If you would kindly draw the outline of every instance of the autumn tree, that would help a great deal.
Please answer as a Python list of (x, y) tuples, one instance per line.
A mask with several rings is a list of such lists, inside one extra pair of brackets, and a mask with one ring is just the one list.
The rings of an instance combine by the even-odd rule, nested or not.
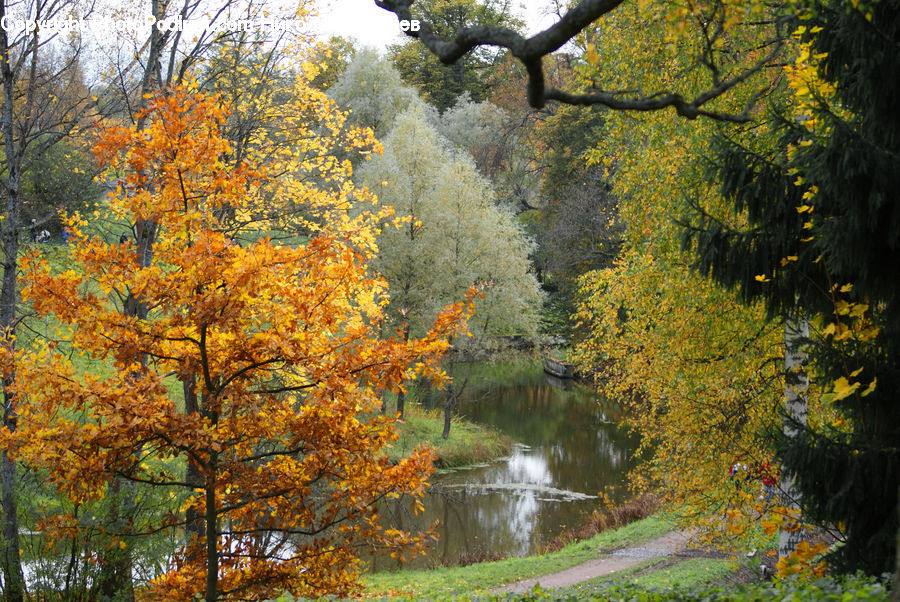
[(771, 313), (793, 312), (810, 317), (811, 377), (819, 383), (821, 401), (835, 412), (835, 420), (821, 424), (791, 420), (791, 433), (779, 443), (785, 469), (795, 478), (805, 514), (818, 523), (840, 525), (843, 545), (834, 549), (828, 558), (837, 569), (878, 574), (893, 569), (898, 521), (898, 424), (896, 392), (900, 374), (898, 339), (900, 291), (896, 271), (900, 256), (897, 148), (900, 143), (900, 123), (892, 107), (897, 81), (885, 83), (881, 74), (899, 69), (896, 47), (900, 34), (897, 2), (850, 5), (842, 2), (816, 2), (802, 11), (794, 24), (800, 52), (787, 68), (792, 94), (769, 123), (778, 135), (767, 146), (720, 137), (712, 174), (736, 211), (747, 214), (747, 223), (727, 225), (695, 210), (689, 234), (698, 244), (699, 266), (718, 280), (734, 286), (744, 299), (762, 299)]
[(321, 90), (314, 87), (314, 81), (321, 73), (317, 65), (304, 60), (309, 54), (316, 56), (322, 48), (285, 49), (260, 45), (238, 44), (226, 41), (216, 46), (216, 55), (208, 61), (203, 89), (219, 94), (229, 113), (222, 133), (231, 143), (232, 151), (223, 159), (227, 164), (236, 166), (247, 160), (265, 165), (274, 176), (261, 183), (260, 201), (251, 208), (239, 211), (229, 210), (228, 222), (235, 228), (252, 226), (255, 230), (265, 230), (273, 237), (287, 238), (307, 235), (336, 214), (347, 212), (352, 198), (342, 188), (352, 163), (357, 163), (379, 148), (368, 125), (349, 120), (345, 112)]
[[(190, 37), (180, 30), (154, 27), (114, 37), (108, 50), (113, 59), (106, 72), (112, 84), (108, 88), (120, 100), (119, 118), (142, 129), (148, 114), (142, 108), (155, 91), (199, 78), (204, 89), (220, 91), (228, 85), (216, 82), (228, 79), (237, 84), (231, 101), (232, 115), (239, 116), (225, 127), (233, 144), (226, 163), (234, 167), (244, 161), (248, 138), (265, 132), (258, 113), (249, 109), (264, 109), (274, 106), (270, 94), (283, 91), (283, 87), (267, 88), (280, 66), (278, 58), (283, 56), (285, 46), (294, 43), (303, 45), (304, 37), (267, 36), (262, 31), (221, 29), (215, 27), (230, 19), (290, 18), (302, 23), (312, 10), (307, 2), (297, 3), (287, 10), (271, 11), (264, 2), (239, 3), (229, 0), (217, 4), (214, 10), (191, 0), (166, 3), (150, 0), (148, 14), (158, 22), (177, 20), (209, 23), (208, 27)], [(108, 595), (117, 595), (128, 590), (132, 583), (132, 552), (127, 546), (123, 549), (111, 548), (104, 552), (101, 580)], [(132, 251), (145, 268), (153, 265), (157, 223), (138, 214), (130, 229), (135, 245)], [(110, 502), (109, 520), (125, 526), (135, 511), (126, 492), (121, 506), (114, 502)], [(136, 4), (115, 8), (117, 18), (145, 18), (147, 5)], [(131, 291), (129, 300), (121, 307), (128, 316), (141, 317), (147, 306)], [(193, 404), (192, 386), (185, 383), (186, 404)], [(265, 181), (270, 188), (277, 188), (284, 179), (273, 177)], [(250, 60), (238, 70), (228, 68), (245, 57)], [(237, 211), (234, 207), (224, 207), (220, 210), (235, 218)], [(242, 222), (253, 221), (258, 216), (243, 214)], [(288, 127), (292, 120), (286, 120), (283, 126)], [(323, 105), (315, 104), (313, 112)], [(280, 200), (290, 204), (283, 195)], [(321, 159), (331, 156), (326, 152)], [(121, 482), (126, 489), (131, 485)]]
[[(762, 547), (760, 526), (773, 532), (778, 521), (790, 522), (775, 492), (764, 492), (763, 482), (778, 481), (776, 434), (784, 406), (783, 325), (766, 321), (766, 307), (758, 302), (744, 306), (734, 302), (732, 291), (692, 270), (694, 256), (682, 246), (682, 230), (679, 223), (691, 200), (719, 219), (738, 227), (747, 217), (729, 213), (730, 202), (706, 181), (701, 166), (719, 127), (710, 120), (691, 122), (658, 111), (638, 119), (610, 110), (593, 150), (587, 155), (616, 195), (618, 216), (624, 226), (622, 249), (611, 267), (588, 272), (580, 279), (580, 303), (577, 317), (581, 340), (575, 352), (585, 369), (596, 374), (599, 387), (626, 406), (626, 419), (641, 434), (645, 463), (633, 476), (636, 483), (648, 485), (679, 510), (683, 524), (700, 528), (704, 538), (726, 544)], [(638, 73), (655, 89), (689, 66), (690, 52), (673, 56), (661, 49), (672, 25), (661, 17), (652, 20), (639, 6), (626, 6), (617, 12), (622, 37), (594, 46), (597, 56), (576, 66), (583, 77), (592, 77), (596, 63)], [(779, 73), (758, 75), (773, 81), (751, 82), (743, 94), (764, 86), (784, 94), (787, 86)], [(814, 403), (809, 408), (809, 422), (823, 425), (835, 417), (826, 406)], [(748, 99), (740, 96), (721, 108), (728, 112), (746, 104)], [(747, 132), (748, 139), (761, 139), (766, 132), (756, 128)], [(702, 45), (702, 38), (686, 38)]]
[(410, 220), (400, 228), (385, 227), (378, 238), (379, 256), (373, 264), (387, 279), (392, 291), (390, 310), (399, 316), (401, 310), (413, 333), (421, 333), (432, 320), (437, 310), (473, 285), (484, 285), (484, 298), (477, 303), (471, 326), (472, 333), (483, 335), (534, 333), (542, 296), (527, 257), (531, 245), (510, 214), (494, 205), (492, 186), (476, 170), (470, 158), (453, 150), (427, 122), (423, 112), (414, 107), (398, 117), (391, 132), (384, 140), (385, 154), (371, 158), (359, 171), (359, 180), (377, 193), (382, 202), (391, 205), (398, 215)]
[[(414, 543), (415, 537), (378, 526), (376, 501), (405, 494), (420, 496), (430, 467), (429, 452), (420, 451), (392, 467), (383, 452), (393, 436), (389, 422), (375, 413), (380, 393), (397, 387), (414, 362), (422, 376), (439, 376), (435, 366), (465, 307), (460, 303), (439, 314), (434, 325), (422, 338), (384, 339), (380, 335), (387, 290), (384, 282), (367, 269), (375, 251), (372, 225), (384, 212), (331, 222), (304, 245), (283, 246), (266, 239), (240, 246), (221, 230), (221, 207), (252, 204), (265, 173), (249, 162), (229, 169), (221, 161), (232, 149), (219, 133), (226, 116), (214, 99), (177, 88), (148, 100), (143, 126), (105, 130), (97, 147), (100, 157), (124, 174), (109, 206), (119, 219), (150, 220), (157, 226), (152, 267), (136, 258), (133, 244), (110, 244), (82, 233), (83, 222), (69, 221), (77, 244), (71, 248), (71, 268), (57, 274), (37, 255), (27, 259), (25, 296), (39, 315), (53, 315), (68, 328), (60, 341), (18, 352), (16, 394), (21, 401), (18, 430), (3, 437), (3, 449), (32, 466), (45, 470), (62, 495), (77, 503), (88, 503), (110, 493), (112, 476), (172, 492), (174, 511), (164, 516), (134, 516), (128, 529), (108, 534), (121, 540), (164, 529), (186, 528), (194, 535), (176, 552), (174, 566), (140, 593), (151, 599), (259, 599), (285, 591), (304, 596), (351, 593), (358, 569), (358, 545), (363, 541), (393, 548)], [(172, 397), (166, 385), (171, 378), (195, 384), (197, 407), (191, 408)], [(60, 351), (67, 345), (106, 368), (80, 373)], [(73, 516), (56, 516), (44, 526), (48, 537), (78, 527)], [(141, 316), (123, 313), (116, 300), (128, 302), (135, 294), (147, 308)], [(179, 465), (195, 466), (201, 482), (186, 480)]]
[(329, 90), (338, 80), (353, 59), (357, 51), (354, 41), (340, 36), (332, 36), (326, 41), (319, 44), (311, 54), (308, 61), (319, 66), (319, 72), (312, 82), (314, 88), (324, 91)]

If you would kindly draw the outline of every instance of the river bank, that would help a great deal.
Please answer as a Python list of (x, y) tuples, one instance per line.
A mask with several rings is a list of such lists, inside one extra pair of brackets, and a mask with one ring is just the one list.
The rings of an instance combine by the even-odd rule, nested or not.
[(443, 415), (437, 410), (427, 410), (419, 406), (413, 405), (405, 410), (403, 421), (396, 423), (398, 438), (391, 447), (388, 454), (390, 461), (395, 463), (412, 452), (417, 446), (428, 445), (433, 449), (435, 456), (434, 464), (437, 469), (453, 469), (488, 463), (509, 455), (512, 451), (514, 442), (510, 437), (493, 428), (460, 418), (454, 417), (448, 439), (442, 439)]
[(538, 584), (548, 587), (559, 587), (560, 599), (566, 599), (566, 593), (588, 598), (591, 591), (617, 583), (658, 585), (678, 583), (687, 586), (728, 580), (740, 572), (742, 580), (755, 579), (749, 569), (720, 555), (688, 550), (686, 546), (690, 535), (676, 529), (674, 522), (663, 514), (657, 514), (616, 529), (603, 532), (585, 540), (574, 542), (555, 552), (474, 564), (463, 567), (440, 567), (428, 570), (403, 570), (365, 575), (363, 598), (385, 598), (414, 600), (437, 599), (481, 599), (524, 591)]

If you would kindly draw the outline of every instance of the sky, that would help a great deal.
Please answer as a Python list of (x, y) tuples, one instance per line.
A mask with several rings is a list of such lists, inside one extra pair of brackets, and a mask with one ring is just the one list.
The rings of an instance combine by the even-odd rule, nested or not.
[[(373, 46), (383, 51), (388, 45), (402, 40), (404, 36), (400, 31), (398, 21), (394, 15), (376, 6), (374, 0), (327, 0), (320, 3), (319, 8), (320, 16), (312, 22), (314, 29), (324, 37), (332, 35), (355, 38), (363, 45)], [(518, 15), (526, 21), (526, 33), (532, 34), (551, 25), (556, 19), (543, 14), (551, 4), (546, 0), (519, 0), (521, 4)]]

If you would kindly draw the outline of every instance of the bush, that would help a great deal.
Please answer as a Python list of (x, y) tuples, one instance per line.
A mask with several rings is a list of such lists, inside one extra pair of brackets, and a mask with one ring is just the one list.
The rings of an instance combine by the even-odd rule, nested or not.
[(582, 593), (557, 592), (535, 589), (525, 593), (495, 599), (519, 602), (561, 602), (593, 600), (600, 601), (659, 602), (672, 600), (702, 602), (761, 602), (771, 600), (779, 600), (784, 602), (817, 601), (888, 600), (889, 594), (883, 582), (871, 577), (858, 575), (838, 578), (824, 578), (809, 582), (788, 579), (776, 584), (770, 583), (732, 587), (711, 585), (701, 585), (685, 587), (654, 588), (628, 583), (618, 583), (600, 589), (588, 598)]

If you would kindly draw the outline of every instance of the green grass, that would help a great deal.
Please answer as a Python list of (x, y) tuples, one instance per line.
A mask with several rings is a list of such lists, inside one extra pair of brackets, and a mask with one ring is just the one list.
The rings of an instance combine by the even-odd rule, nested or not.
[(440, 568), (429, 570), (385, 572), (364, 576), (366, 597), (405, 596), (421, 599), (480, 592), (506, 584), (563, 570), (597, 557), (604, 551), (627, 545), (638, 545), (656, 538), (672, 530), (674, 526), (671, 521), (660, 515), (654, 515), (616, 530), (603, 532), (589, 539), (571, 544), (556, 553), (475, 564), (464, 567)]
[(561, 591), (578, 597), (598, 595), (606, 588), (613, 584), (626, 584), (646, 588), (655, 588), (660, 589), (669, 588), (677, 585), (687, 587), (714, 582), (733, 573), (738, 568), (731, 560), (712, 558), (692, 558), (672, 563), (671, 557), (652, 559), (630, 568), (586, 581)]
[(727, 559), (705, 558), (699, 557), (685, 560), (667, 568), (642, 574), (630, 580), (634, 584), (646, 587), (662, 588), (671, 586), (675, 584), (686, 586), (713, 582), (726, 576), (735, 571), (737, 567), (733, 562)]
[(432, 446), (437, 457), (434, 465), (439, 468), (455, 468), (493, 461), (511, 453), (513, 442), (509, 437), (496, 430), (457, 418), (452, 419), (450, 434), (447, 440), (442, 439), (443, 423), (443, 414), (439, 411), (427, 411), (415, 405), (405, 409), (405, 422), (396, 424), (399, 438), (388, 452), (390, 461), (395, 462), (408, 455), (419, 445), (426, 444)]

